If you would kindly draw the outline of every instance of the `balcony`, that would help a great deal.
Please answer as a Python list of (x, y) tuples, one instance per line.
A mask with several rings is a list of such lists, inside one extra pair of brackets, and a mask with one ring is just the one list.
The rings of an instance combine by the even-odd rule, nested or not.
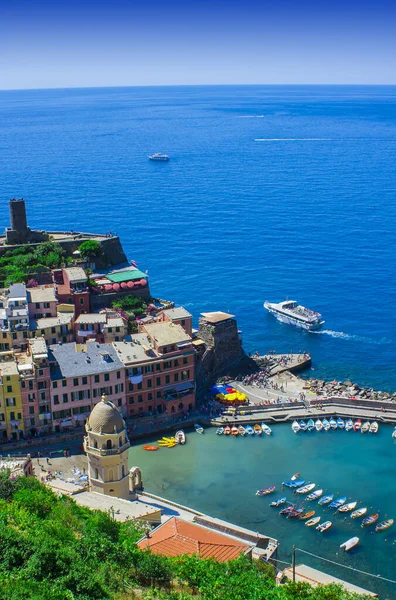
[(96, 455), (99, 456), (105, 456), (116, 455), (121, 453), (125, 451), (130, 447), (130, 443), (129, 441), (122, 446), (110, 449), (105, 449), (95, 448), (88, 445), (88, 442), (86, 437), (85, 439), (85, 443), (84, 444), (86, 451)]
[[(97, 335), (97, 332), (93, 330), (78, 330), (77, 332), (78, 336), (82, 337), (95, 336)], [(67, 333), (69, 333), (68, 331)]]

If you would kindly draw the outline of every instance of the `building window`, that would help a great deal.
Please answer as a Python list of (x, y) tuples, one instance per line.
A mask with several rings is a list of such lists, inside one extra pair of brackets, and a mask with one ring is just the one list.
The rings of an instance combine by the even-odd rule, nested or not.
[(12, 391), (12, 386), (8, 385), (10, 386), (7, 386), (7, 393), (12, 393), (13, 389)]
[(74, 386), (78, 386), (79, 384), (79, 380), (78, 378), (74, 378), (73, 380), (73, 384)]
[(129, 399), (129, 404), (134, 404), (134, 399), (135, 398), (131, 397)]
[(68, 394), (66, 393), (64, 394), (63, 395), (63, 403), (67, 403), (68, 401)]
[(184, 318), (181, 322), (181, 325), (184, 326), (185, 325), (185, 321)]
[(83, 305), (84, 303), (84, 298), (80, 298), (80, 305)]
[(95, 468), (95, 479), (99, 479), (99, 473), (98, 468)]
[(35, 407), (31, 406), (29, 408), (29, 413), (30, 415), (34, 414), (34, 408)]
[(99, 375), (95, 375), (94, 377), (94, 381), (95, 383), (99, 383), (100, 380), (100, 376)]
[(118, 406), (121, 407), (122, 405), (122, 399), (118, 399)]
[(179, 362), (178, 359), (175, 359), (174, 362), (174, 367), (178, 367), (179, 366)]
[(156, 398), (159, 399), (162, 397), (161, 392), (162, 391), (157, 391), (156, 394)]
[(183, 365), (189, 364), (188, 363), (188, 359), (187, 357), (183, 357)]
[(104, 375), (104, 381), (107, 382), (109, 381), (109, 375), (110, 374), (106, 373)]
[(35, 308), (38, 309), (40, 309), (40, 303), (36, 302), (35, 304)]
[(133, 385), (130, 381), (129, 384), (129, 391), (133, 391)]
[(179, 380), (179, 375), (180, 374), (176, 373), (174, 375), (174, 382), (178, 382)]
[(161, 365), (160, 363), (156, 363), (156, 371), (160, 371), (161, 369)]
[(125, 475), (125, 468), (123, 464), (122, 466), (122, 477), (126, 476)]
[(151, 379), (147, 379), (147, 388), (151, 388), (152, 386), (152, 379), (150, 378)]
[(32, 418), (30, 420), (30, 425), (33, 426), (35, 425), (35, 420), (36, 419)]
[(138, 403), (142, 403), (143, 401), (143, 397), (142, 395), (138, 395)]
[(112, 449), (112, 442), (111, 440), (107, 440), (106, 445), (106, 449)]
[(54, 404), (57, 405), (59, 404), (59, 397), (58, 395), (54, 395), (53, 398)]
[(120, 379), (121, 377), (121, 372), (119, 371), (117, 371), (117, 379)]
[(151, 373), (153, 370), (153, 366), (151, 365), (146, 365), (145, 367), (145, 371), (146, 375), (147, 373)]
[(153, 398), (153, 395), (150, 391), (148, 394), (148, 398), (147, 398), (150, 402)]
[(165, 383), (168, 384), (170, 383), (170, 376), (168, 375), (166, 375), (165, 379)]
[(67, 385), (67, 381), (66, 380), (62, 380), (62, 387), (66, 387)]
[(160, 386), (161, 384), (161, 379), (162, 378), (158, 377), (156, 379), (156, 386)]
[(138, 382), (137, 388), (138, 390), (142, 390), (142, 382), (140, 382), (139, 384)]
[(53, 381), (52, 385), (54, 389), (55, 387), (55, 390), (58, 386), (58, 382), (57, 381)]
[(86, 385), (87, 383), (87, 377), (82, 377), (82, 385)]
[(44, 370), (43, 369), (39, 369), (38, 372), (38, 374), (41, 378), (44, 374)]

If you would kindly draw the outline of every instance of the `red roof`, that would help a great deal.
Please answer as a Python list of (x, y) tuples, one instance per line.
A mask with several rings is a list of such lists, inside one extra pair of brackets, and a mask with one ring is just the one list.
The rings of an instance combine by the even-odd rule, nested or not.
[(236, 558), (241, 554), (246, 552), (250, 546), (228, 536), (223, 534), (212, 531), (205, 527), (173, 517), (164, 524), (160, 526), (151, 533), (150, 538), (146, 538), (142, 540), (137, 544), (140, 549), (150, 549), (153, 554), (161, 554), (170, 557), (186, 554), (190, 555), (196, 554), (203, 558), (210, 558), (212, 557), (221, 562), (231, 560)]

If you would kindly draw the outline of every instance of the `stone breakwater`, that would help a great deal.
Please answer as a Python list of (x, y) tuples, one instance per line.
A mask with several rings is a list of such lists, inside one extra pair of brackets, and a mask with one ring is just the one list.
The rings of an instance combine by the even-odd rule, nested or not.
[(379, 402), (387, 402), (396, 403), (396, 392), (391, 393), (387, 392), (378, 391), (373, 388), (363, 388), (356, 384), (349, 381), (345, 382), (334, 381), (328, 382), (321, 380), (316, 380), (312, 379), (306, 381), (306, 386), (319, 397), (341, 397), (354, 398), (364, 400), (369, 400)]

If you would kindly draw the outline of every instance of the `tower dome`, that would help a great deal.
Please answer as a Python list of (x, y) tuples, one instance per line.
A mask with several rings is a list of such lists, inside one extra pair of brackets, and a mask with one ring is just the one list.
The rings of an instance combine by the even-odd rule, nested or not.
[(89, 432), (101, 434), (113, 434), (121, 432), (125, 429), (125, 424), (121, 414), (116, 406), (103, 395), (100, 402), (94, 407), (89, 417), (86, 427), (87, 431)]

